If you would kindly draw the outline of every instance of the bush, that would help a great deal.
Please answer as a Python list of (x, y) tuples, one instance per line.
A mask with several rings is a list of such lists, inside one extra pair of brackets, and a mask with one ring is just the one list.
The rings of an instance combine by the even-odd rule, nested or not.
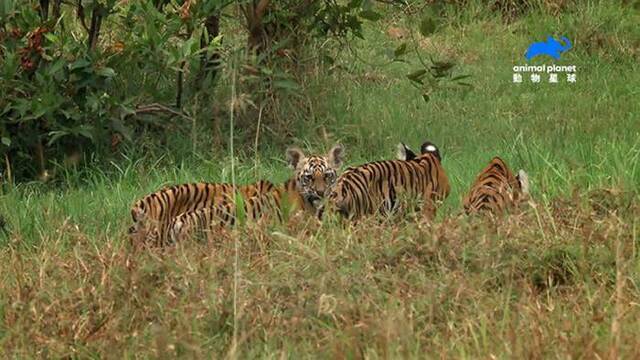
[[(189, 22), (171, 12), (165, 13), (155, 7), (151, 1), (127, 2), (117, 5), (115, 0), (102, 1), (85, 1), (63, 6), (60, 1), (3, 2), (0, 17), (3, 25), (0, 34), (1, 39), (0, 90), (4, 95), (0, 101), (0, 152), (13, 170), (7, 169), (13, 177), (20, 179), (38, 175), (46, 180), (50, 164), (61, 161), (77, 163), (81, 154), (102, 150), (103, 155), (109, 148), (115, 149), (119, 143), (130, 138), (136, 127), (127, 117), (136, 113), (136, 103), (144, 101), (167, 101), (175, 92), (174, 79), (185, 70), (188, 62), (196, 62), (215, 45), (200, 29), (181, 34), (190, 29)], [(154, 91), (167, 83), (171, 84), (166, 91)], [(48, 18), (50, 4), (57, 17)], [(120, 29), (112, 23), (124, 23), (126, 28)], [(152, 79), (146, 74), (161, 74)], [(114, 22), (103, 27), (107, 20)], [(168, 107), (155, 107), (163, 111)], [(105, 39), (100, 41), (101, 31)]]
[[(26, 179), (38, 176), (43, 180), (49, 179), (52, 166), (79, 164), (85, 154), (98, 153), (98, 160), (119, 152), (119, 144), (131, 140), (133, 135), (152, 127), (155, 137), (173, 136), (175, 127), (155, 116), (159, 113), (191, 119), (184, 109), (197, 113), (210, 113), (212, 100), (225, 105), (228, 101), (212, 96), (220, 77), (219, 71), (231, 53), (242, 82), (238, 96), (254, 108), (276, 113), (279, 102), (277, 93), (299, 94), (300, 90), (290, 67), (300, 63), (297, 50), (307, 45), (310, 39), (359, 35), (362, 19), (380, 17), (363, 1), (353, 1), (344, 6), (331, 1), (311, 0), (304, 3), (290, 2), (286, 4), (266, 1), (192, 1), (143, 0), (139, 1), (87, 0), (64, 3), (60, 0), (6, 0), (0, 6), (0, 90), (4, 95), (0, 101), (0, 154), (3, 158), (9, 178)], [(221, 20), (225, 14), (231, 17), (239, 15), (229, 9), (241, 9), (242, 16), (229, 23), (231, 41), (222, 46)], [(248, 113), (242, 127), (249, 130), (260, 116), (257, 111)], [(239, 25), (246, 38), (235, 37)], [(236, 94), (225, 94), (234, 97), (234, 104), (239, 103)], [(265, 116), (267, 120), (277, 120), (278, 116)]]

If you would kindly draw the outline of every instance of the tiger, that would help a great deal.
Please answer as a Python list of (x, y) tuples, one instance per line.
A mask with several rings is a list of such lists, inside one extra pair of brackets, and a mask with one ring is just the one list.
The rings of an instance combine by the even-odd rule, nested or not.
[(327, 197), (328, 208), (339, 213), (344, 218), (356, 220), (365, 215), (370, 215), (376, 213), (389, 214), (396, 211), (399, 207), (399, 196), (407, 196), (423, 201), (422, 213), (431, 219), (435, 214), (436, 203), (445, 199), (450, 194), (450, 184), (445, 171), (441, 164), (440, 150), (432, 143), (428, 141), (421, 146), (421, 154), (417, 155), (403, 143), (398, 144), (398, 155), (396, 160), (377, 161), (346, 169), (338, 179)]
[(494, 157), (490, 162), (480, 173), (472, 185), (470, 191), (463, 201), (463, 207), (467, 215), (477, 213), (490, 214), (494, 216), (502, 213), (507, 210), (512, 208), (527, 197), (529, 192), (529, 183), (528, 174), (523, 170), (519, 170), (518, 174), (514, 175), (507, 165), (506, 162), (499, 157)]
[[(250, 184), (238, 186), (222, 183), (196, 183), (171, 186), (148, 195), (136, 202), (131, 209), (131, 214), (134, 224), (129, 230), (129, 237), (132, 242), (142, 241), (157, 245), (163, 245), (169, 242), (171, 231), (170, 227), (175, 218), (182, 214), (192, 213), (205, 208), (211, 209), (200, 213), (228, 213), (224, 223), (232, 223), (228, 217), (233, 216), (236, 191), (245, 200), (252, 199), (249, 203), (255, 204), (249, 213), (249, 217), (257, 217), (265, 211), (269, 202), (264, 199), (273, 199), (278, 209), (284, 196), (293, 211), (303, 211), (315, 213), (328, 188), (332, 185), (343, 162), (344, 150), (343, 145), (337, 144), (324, 156), (316, 155), (306, 156), (302, 150), (296, 147), (291, 147), (286, 150), (287, 163), (294, 171), (294, 176), (278, 186), (265, 180)], [(191, 214), (190, 219), (196, 215)]]
[[(275, 186), (249, 197), (243, 196), (244, 210), (247, 219), (255, 221), (267, 218), (270, 213), (275, 213), (278, 219), (282, 219), (283, 201), (292, 206), (294, 210), (303, 210), (307, 212), (317, 212), (322, 200), (337, 178), (337, 170), (342, 166), (343, 158), (343, 149), (341, 145), (336, 145), (325, 157), (317, 156), (311, 156), (307, 158), (299, 148), (288, 148), (287, 153), (287, 159), (290, 167), (295, 170), (295, 176), (280, 186)], [(211, 239), (218, 229), (235, 224), (237, 211), (235, 202), (229, 202), (211, 207), (206, 207), (193, 211), (183, 213), (174, 219), (169, 226), (169, 236), (172, 243), (180, 242), (195, 235), (205, 235), (207, 239)]]
[[(196, 237), (210, 241), (221, 229), (235, 225), (239, 217), (237, 206), (236, 202), (224, 202), (210, 207), (206, 207), (193, 211), (186, 212), (178, 216), (171, 221), (168, 227), (168, 241), (172, 244), (183, 242), (188, 239)], [(270, 213), (275, 213), (278, 219), (282, 219), (281, 199), (288, 194), (282, 193), (283, 188), (274, 187), (272, 192), (258, 195), (248, 198), (243, 198), (243, 210), (246, 218), (251, 221), (258, 221), (269, 218)]]
[(129, 237), (132, 242), (140, 241), (156, 245), (162, 245), (165, 241), (169, 223), (177, 216), (183, 213), (217, 205), (232, 202), (237, 191), (244, 197), (250, 197), (270, 190), (274, 186), (270, 182), (262, 180), (253, 184), (243, 185), (234, 187), (231, 183), (192, 183), (169, 186), (146, 196), (136, 202), (131, 209), (131, 216), (135, 224), (128, 229)]

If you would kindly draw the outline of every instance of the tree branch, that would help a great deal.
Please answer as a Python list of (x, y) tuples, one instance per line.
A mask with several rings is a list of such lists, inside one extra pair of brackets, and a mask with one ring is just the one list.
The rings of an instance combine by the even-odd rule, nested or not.
[(84, 28), (87, 33), (89, 33), (89, 29), (86, 24), (85, 17), (84, 8), (82, 5), (82, 0), (77, 0), (76, 12), (78, 19), (79, 19), (82, 26)]
[(49, 0), (41, 0), (39, 1), (40, 7), (40, 14), (43, 21), (47, 21), (48, 20), (49, 4)]
[(256, 7), (255, 8), (255, 16), (254, 21), (259, 24), (261, 24), (262, 23), (262, 19), (268, 6), (270, 2), (270, 0), (260, 0)]
[(103, 14), (101, 13), (103, 9), (101, 4), (96, 4), (93, 9), (92, 14), (91, 23), (88, 36), (88, 46), (90, 50), (94, 50), (96, 46), (98, 39), (101, 27)]
[(53, 15), (56, 20), (56, 22), (59, 18), (61, 14), (61, 6), (62, 0), (54, 0), (53, 9)]

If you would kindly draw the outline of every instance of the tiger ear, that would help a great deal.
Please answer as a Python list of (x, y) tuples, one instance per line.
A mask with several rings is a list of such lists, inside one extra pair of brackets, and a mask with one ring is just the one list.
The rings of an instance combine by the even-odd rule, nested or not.
[(417, 155), (409, 148), (403, 143), (399, 143), (397, 147), (397, 153), (396, 155), (397, 159), (406, 161), (414, 159)]
[(516, 177), (520, 185), (521, 189), (524, 194), (529, 194), (529, 190), (530, 186), (528, 174), (523, 170), (521, 168), (516, 176)]
[(440, 161), (442, 160), (441, 157), (438, 147), (434, 144), (428, 141), (421, 145), (421, 153), (424, 154), (430, 153), (436, 156), (436, 158)]
[(340, 144), (336, 144), (329, 152), (327, 156), (329, 164), (332, 168), (336, 168), (336, 169), (341, 167), (343, 163), (344, 153), (344, 149), (342, 145)]
[(287, 161), (290, 168), (295, 169), (297, 168), (298, 164), (299, 164), (306, 158), (303, 152), (297, 147), (289, 147), (286, 151)]

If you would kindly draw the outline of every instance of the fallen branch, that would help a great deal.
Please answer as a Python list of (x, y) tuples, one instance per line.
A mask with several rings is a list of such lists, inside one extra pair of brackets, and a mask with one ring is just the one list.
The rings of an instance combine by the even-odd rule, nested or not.
[(146, 114), (151, 113), (162, 112), (181, 117), (188, 120), (192, 120), (192, 118), (186, 114), (182, 112), (176, 110), (164, 105), (157, 103), (154, 103), (146, 105), (138, 105), (134, 111), (135, 115)]

